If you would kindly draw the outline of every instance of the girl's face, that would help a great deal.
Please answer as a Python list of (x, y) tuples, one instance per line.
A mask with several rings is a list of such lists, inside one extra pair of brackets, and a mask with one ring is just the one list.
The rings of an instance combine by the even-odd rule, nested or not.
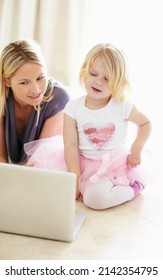
[(85, 88), (87, 92), (87, 95), (92, 98), (95, 99), (99, 100), (100, 99), (104, 99), (110, 97), (111, 94), (109, 90), (108, 83), (108, 74), (106, 70), (105, 66), (103, 62), (100, 58), (97, 58), (89, 70), (88, 75), (84, 83)]
[(9, 81), (9, 85), (12, 89), (15, 100), (21, 105), (28, 105), (35, 106), (40, 104), (42, 100), (47, 87), (47, 82), (48, 84), (46, 69), (42, 66), (36, 63), (26, 62), (26, 63), (17, 70), (16, 70), (14, 74), (10, 79)]

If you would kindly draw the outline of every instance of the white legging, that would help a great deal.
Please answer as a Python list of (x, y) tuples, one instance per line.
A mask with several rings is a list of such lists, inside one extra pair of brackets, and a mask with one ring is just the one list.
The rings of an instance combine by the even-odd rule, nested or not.
[(100, 210), (109, 208), (123, 203), (133, 199), (134, 197), (134, 193), (133, 189), (129, 186), (113, 186), (112, 182), (108, 179), (106, 179), (98, 183), (94, 184), (93, 184), (85, 189), (83, 196), (83, 201), (85, 205), (93, 209)]

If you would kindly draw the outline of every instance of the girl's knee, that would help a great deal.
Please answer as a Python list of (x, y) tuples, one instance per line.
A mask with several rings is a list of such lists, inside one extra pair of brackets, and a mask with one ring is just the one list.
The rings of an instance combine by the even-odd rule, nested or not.
[(97, 210), (101, 210), (113, 207), (124, 203), (134, 198), (134, 193), (133, 189), (129, 186), (113, 186), (115, 187), (105, 184), (100, 185), (102, 186), (93, 185), (85, 190), (85, 192), (83, 196), (83, 203), (87, 206), (93, 209)]
[(108, 208), (107, 205), (108, 198), (110, 191), (113, 186), (112, 182), (108, 180), (109, 181), (102, 182), (89, 186), (85, 191), (83, 195), (83, 203), (90, 208), (97, 210), (100, 210)]

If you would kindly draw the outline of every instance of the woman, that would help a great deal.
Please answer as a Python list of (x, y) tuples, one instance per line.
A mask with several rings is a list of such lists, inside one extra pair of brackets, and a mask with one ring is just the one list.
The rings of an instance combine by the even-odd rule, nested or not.
[(27, 160), (27, 156), (24, 149), (25, 143), (34, 142), (39, 139), (50, 138), (56, 135), (62, 135), (63, 125), (63, 113), (62, 111), (69, 99), (66, 89), (57, 81), (48, 77), (47, 74), (46, 64), (40, 47), (36, 42), (29, 40), (18, 40), (7, 45), (3, 50), (0, 59), (0, 162), (12, 162), (18, 164), (25, 164)]

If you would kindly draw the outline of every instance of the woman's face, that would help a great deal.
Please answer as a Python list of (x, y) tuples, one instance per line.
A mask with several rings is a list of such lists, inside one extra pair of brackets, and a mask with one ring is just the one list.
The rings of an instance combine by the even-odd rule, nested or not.
[(35, 106), (40, 104), (46, 91), (48, 82), (46, 69), (42, 66), (36, 63), (27, 62), (19, 68), (9, 80), (9, 85), (12, 89), (15, 100), (21, 105), (28, 105)]

